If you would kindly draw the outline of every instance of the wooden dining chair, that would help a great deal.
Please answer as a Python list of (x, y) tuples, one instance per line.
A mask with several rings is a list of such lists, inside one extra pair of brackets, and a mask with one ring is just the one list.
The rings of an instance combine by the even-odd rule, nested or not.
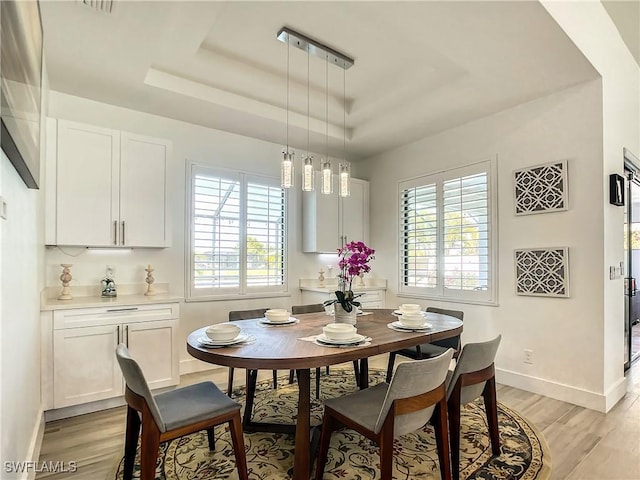
[(160, 443), (203, 430), (207, 431), (210, 451), (215, 450), (214, 427), (228, 422), (239, 478), (243, 480), (248, 480), (246, 460), (240, 411), (241, 405), (229, 398), (212, 382), (203, 382), (156, 395), (152, 395), (143, 373), (138, 364), (130, 355), (124, 344), (118, 344), (116, 351), (116, 356), (126, 383), (125, 397), (127, 408), (123, 480), (131, 480), (133, 473), (134, 462), (141, 426), (140, 480), (155, 480), (156, 465)]
[(449, 364), (452, 358), (453, 350), (449, 350), (438, 357), (410, 362), (405, 362), (399, 365), (390, 383), (383, 383), (342, 397), (326, 400), (316, 470), (316, 480), (322, 479), (332, 432), (345, 426), (354, 430), (379, 445), (381, 480), (391, 480), (393, 467), (393, 443), (395, 438), (423, 427), (430, 419), (434, 425), (441, 476), (445, 480), (451, 480), (447, 423), (446, 389), (445, 384)]
[[(325, 312), (324, 304), (309, 304), (307, 305), (296, 305), (291, 307), (291, 311), (293, 315), (299, 314), (314, 313)], [(320, 366), (316, 370), (315, 380), (316, 390), (316, 399), (319, 399), (320, 393)], [(358, 361), (354, 359), (353, 363), (356, 382), (357, 386), (359, 382), (359, 370)], [(293, 383), (294, 375), (294, 371), (290, 369), (289, 378), (289, 384)], [(330, 370), (329, 366), (325, 366), (327, 376), (329, 374)]]
[[(267, 309), (254, 309), (252, 310), (230, 311), (228, 315), (228, 320), (233, 321), (263, 318)], [(233, 391), (234, 367), (229, 367), (228, 372), (228, 381), (227, 394), (230, 398)], [(273, 370), (273, 388), (277, 390), (277, 370)], [(246, 378), (250, 378), (248, 374)]]
[(501, 334), (488, 342), (468, 343), (463, 346), (454, 370), (447, 375), (447, 394), (449, 427), (451, 446), (451, 457), (453, 476), (454, 480), (459, 480), (461, 406), (470, 402), (481, 396), (483, 397), (489, 430), (492, 453), (496, 456), (500, 454), (499, 434), (497, 412), (494, 359), (501, 340)]
[[(454, 350), (454, 358), (457, 358), (460, 350), (461, 339), (460, 335), (446, 339), (438, 340), (431, 343), (419, 345), (393, 352), (389, 354), (388, 364), (386, 377), (386, 381), (389, 382), (393, 373), (396, 355), (401, 355), (416, 360), (434, 357), (440, 355), (445, 351), (450, 348)], [(434, 307), (428, 307), (426, 310), (427, 313), (436, 313), (451, 316), (463, 321), (464, 317), (464, 312), (455, 310), (451, 310)]]

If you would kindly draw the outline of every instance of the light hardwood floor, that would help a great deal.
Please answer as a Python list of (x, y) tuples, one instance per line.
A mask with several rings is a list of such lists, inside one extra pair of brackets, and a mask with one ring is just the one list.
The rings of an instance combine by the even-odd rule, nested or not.
[[(531, 420), (545, 436), (551, 450), (553, 467), (552, 478), (573, 480), (594, 479), (640, 480), (640, 363), (636, 362), (628, 377), (628, 394), (607, 415), (510, 387), (498, 386), (498, 399)], [(120, 407), (100, 412), (52, 422), (46, 425), (42, 447), (40, 461), (76, 461), (79, 467), (76, 473), (52, 474), (39, 473), (37, 479), (58, 480), (105, 480), (122, 454), (125, 422), (125, 407)], [(212, 380), (221, 388), (226, 388), (226, 369), (215, 370), (183, 376), (180, 383), (184, 385), (205, 380)], [(370, 367), (386, 368), (386, 356), (380, 356), (370, 360)], [(264, 371), (259, 378), (270, 379), (271, 371)], [(238, 385), (244, 382), (244, 374), (236, 375)]]

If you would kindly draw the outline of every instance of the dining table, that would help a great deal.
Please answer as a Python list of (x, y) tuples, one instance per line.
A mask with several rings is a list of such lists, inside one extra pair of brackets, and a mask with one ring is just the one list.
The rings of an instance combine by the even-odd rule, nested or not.
[[(362, 389), (368, 386), (368, 358), (374, 356), (460, 335), (463, 328), (462, 320), (444, 314), (426, 313), (426, 320), (431, 326), (420, 331), (401, 331), (390, 326), (399, 319), (392, 309), (367, 309), (357, 317), (356, 331), (368, 339), (362, 343), (354, 346), (320, 345), (313, 337), (323, 333), (322, 327), (334, 320), (324, 312), (295, 315), (297, 322), (278, 325), (266, 325), (264, 319), (248, 319), (234, 322), (252, 341), (218, 348), (205, 347), (199, 340), (205, 335), (206, 326), (191, 332), (187, 339), (187, 351), (193, 357), (208, 363), (230, 367), (247, 369), (247, 393), (242, 428), (247, 432), (259, 431), (278, 432), (290, 432), (295, 434), (295, 445), (293, 475), (293, 480), (308, 480), (310, 476), (311, 460), (310, 391), (310, 370), (317, 368), (356, 360), (360, 362), (358, 386)], [(295, 370), (298, 380), (298, 409), (294, 425), (269, 424), (251, 421), (258, 370), (279, 370)]]

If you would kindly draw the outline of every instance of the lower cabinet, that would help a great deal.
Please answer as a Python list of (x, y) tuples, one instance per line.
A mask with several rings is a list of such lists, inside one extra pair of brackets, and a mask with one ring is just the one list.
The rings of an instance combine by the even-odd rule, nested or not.
[(152, 389), (179, 384), (179, 353), (177, 332), (179, 320), (178, 304), (159, 304), (108, 308), (96, 308), (60, 310), (42, 313), (44, 318), (50, 321), (50, 330), (43, 326), (43, 367), (45, 367), (42, 386), (45, 399), (45, 409), (66, 407), (120, 396), (124, 394), (124, 381), (114, 353), (119, 342), (126, 344), (132, 357), (136, 359)]

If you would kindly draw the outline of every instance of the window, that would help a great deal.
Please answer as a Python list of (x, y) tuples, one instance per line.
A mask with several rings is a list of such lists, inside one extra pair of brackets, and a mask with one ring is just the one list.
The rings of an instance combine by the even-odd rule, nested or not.
[(495, 257), (492, 224), (495, 218), (492, 188), (492, 171), (490, 161), (475, 165), (405, 181), (400, 183), (400, 292), (407, 295), (495, 304)]
[(238, 172), (220, 171), (205, 167), (192, 165), (191, 170), (190, 206), (189, 276), (190, 282), (189, 297), (193, 298), (282, 292), (286, 291), (286, 262), (285, 193), (276, 179), (255, 176)]

